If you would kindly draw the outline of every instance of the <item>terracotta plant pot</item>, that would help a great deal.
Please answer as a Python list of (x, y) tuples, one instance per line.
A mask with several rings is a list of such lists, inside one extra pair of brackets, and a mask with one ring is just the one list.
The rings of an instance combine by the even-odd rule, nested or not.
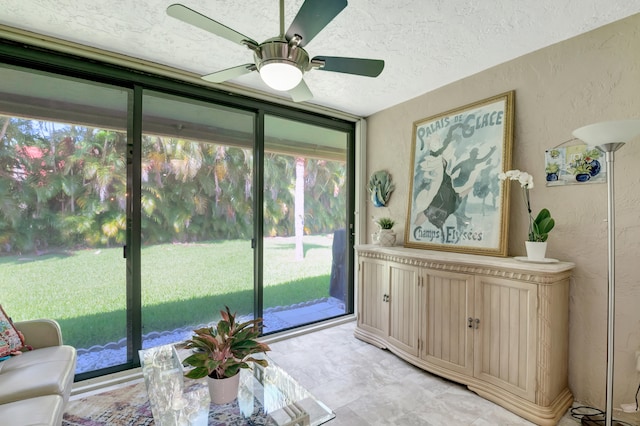
[(240, 373), (238, 373), (230, 378), (216, 379), (207, 376), (207, 382), (211, 399), (214, 404), (225, 404), (234, 401), (238, 395)]

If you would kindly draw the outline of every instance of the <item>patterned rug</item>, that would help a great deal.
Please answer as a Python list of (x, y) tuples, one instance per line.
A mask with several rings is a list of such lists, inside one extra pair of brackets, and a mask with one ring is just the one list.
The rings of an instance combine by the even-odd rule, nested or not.
[[(62, 426), (146, 426), (155, 425), (145, 385), (141, 382), (132, 385), (70, 401), (63, 418)], [(211, 405), (209, 413), (209, 425), (226, 426), (235, 426), (254, 425), (258, 426), (275, 424), (264, 413), (261, 406), (255, 400), (253, 413), (246, 419), (242, 414), (237, 400), (231, 403), (222, 405)]]

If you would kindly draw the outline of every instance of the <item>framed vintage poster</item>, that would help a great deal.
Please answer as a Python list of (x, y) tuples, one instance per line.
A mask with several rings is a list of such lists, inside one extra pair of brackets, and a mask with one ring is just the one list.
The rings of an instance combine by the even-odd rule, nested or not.
[(449, 111), (414, 123), (412, 144), (410, 188), (405, 235), (405, 246), (409, 247), (498, 256), (507, 256), (508, 203), (509, 186), (499, 180), (497, 174), (510, 168), (513, 133), (513, 114), (514, 90), (506, 93)]

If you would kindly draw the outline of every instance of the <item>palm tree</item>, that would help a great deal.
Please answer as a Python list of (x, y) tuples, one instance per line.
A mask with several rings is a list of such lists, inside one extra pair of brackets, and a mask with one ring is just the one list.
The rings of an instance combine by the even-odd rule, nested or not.
[(301, 157), (297, 157), (295, 160), (296, 169), (295, 178), (294, 212), (295, 222), (295, 260), (303, 260), (304, 256), (303, 238), (304, 230), (305, 206), (305, 159)]

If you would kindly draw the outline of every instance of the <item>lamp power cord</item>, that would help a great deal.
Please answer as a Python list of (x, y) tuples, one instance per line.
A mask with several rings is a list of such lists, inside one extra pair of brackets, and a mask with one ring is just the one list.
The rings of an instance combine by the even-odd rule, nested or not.
[[(583, 422), (583, 424), (604, 425), (604, 421), (606, 414), (606, 412), (597, 408), (588, 406), (577, 406), (570, 409), (572, 417), (580, 421), (584, 418), (587, 422)], [(640, 383), (635, 394), (635, 410), (636, 412), (640, 410), (639, 400), (640, 388)], [(616, 420), (616, 425), (619, 426), (635, 426), (634, 425), (624, 421)], [(588, 422), (590, 420), (592, 423)]]

